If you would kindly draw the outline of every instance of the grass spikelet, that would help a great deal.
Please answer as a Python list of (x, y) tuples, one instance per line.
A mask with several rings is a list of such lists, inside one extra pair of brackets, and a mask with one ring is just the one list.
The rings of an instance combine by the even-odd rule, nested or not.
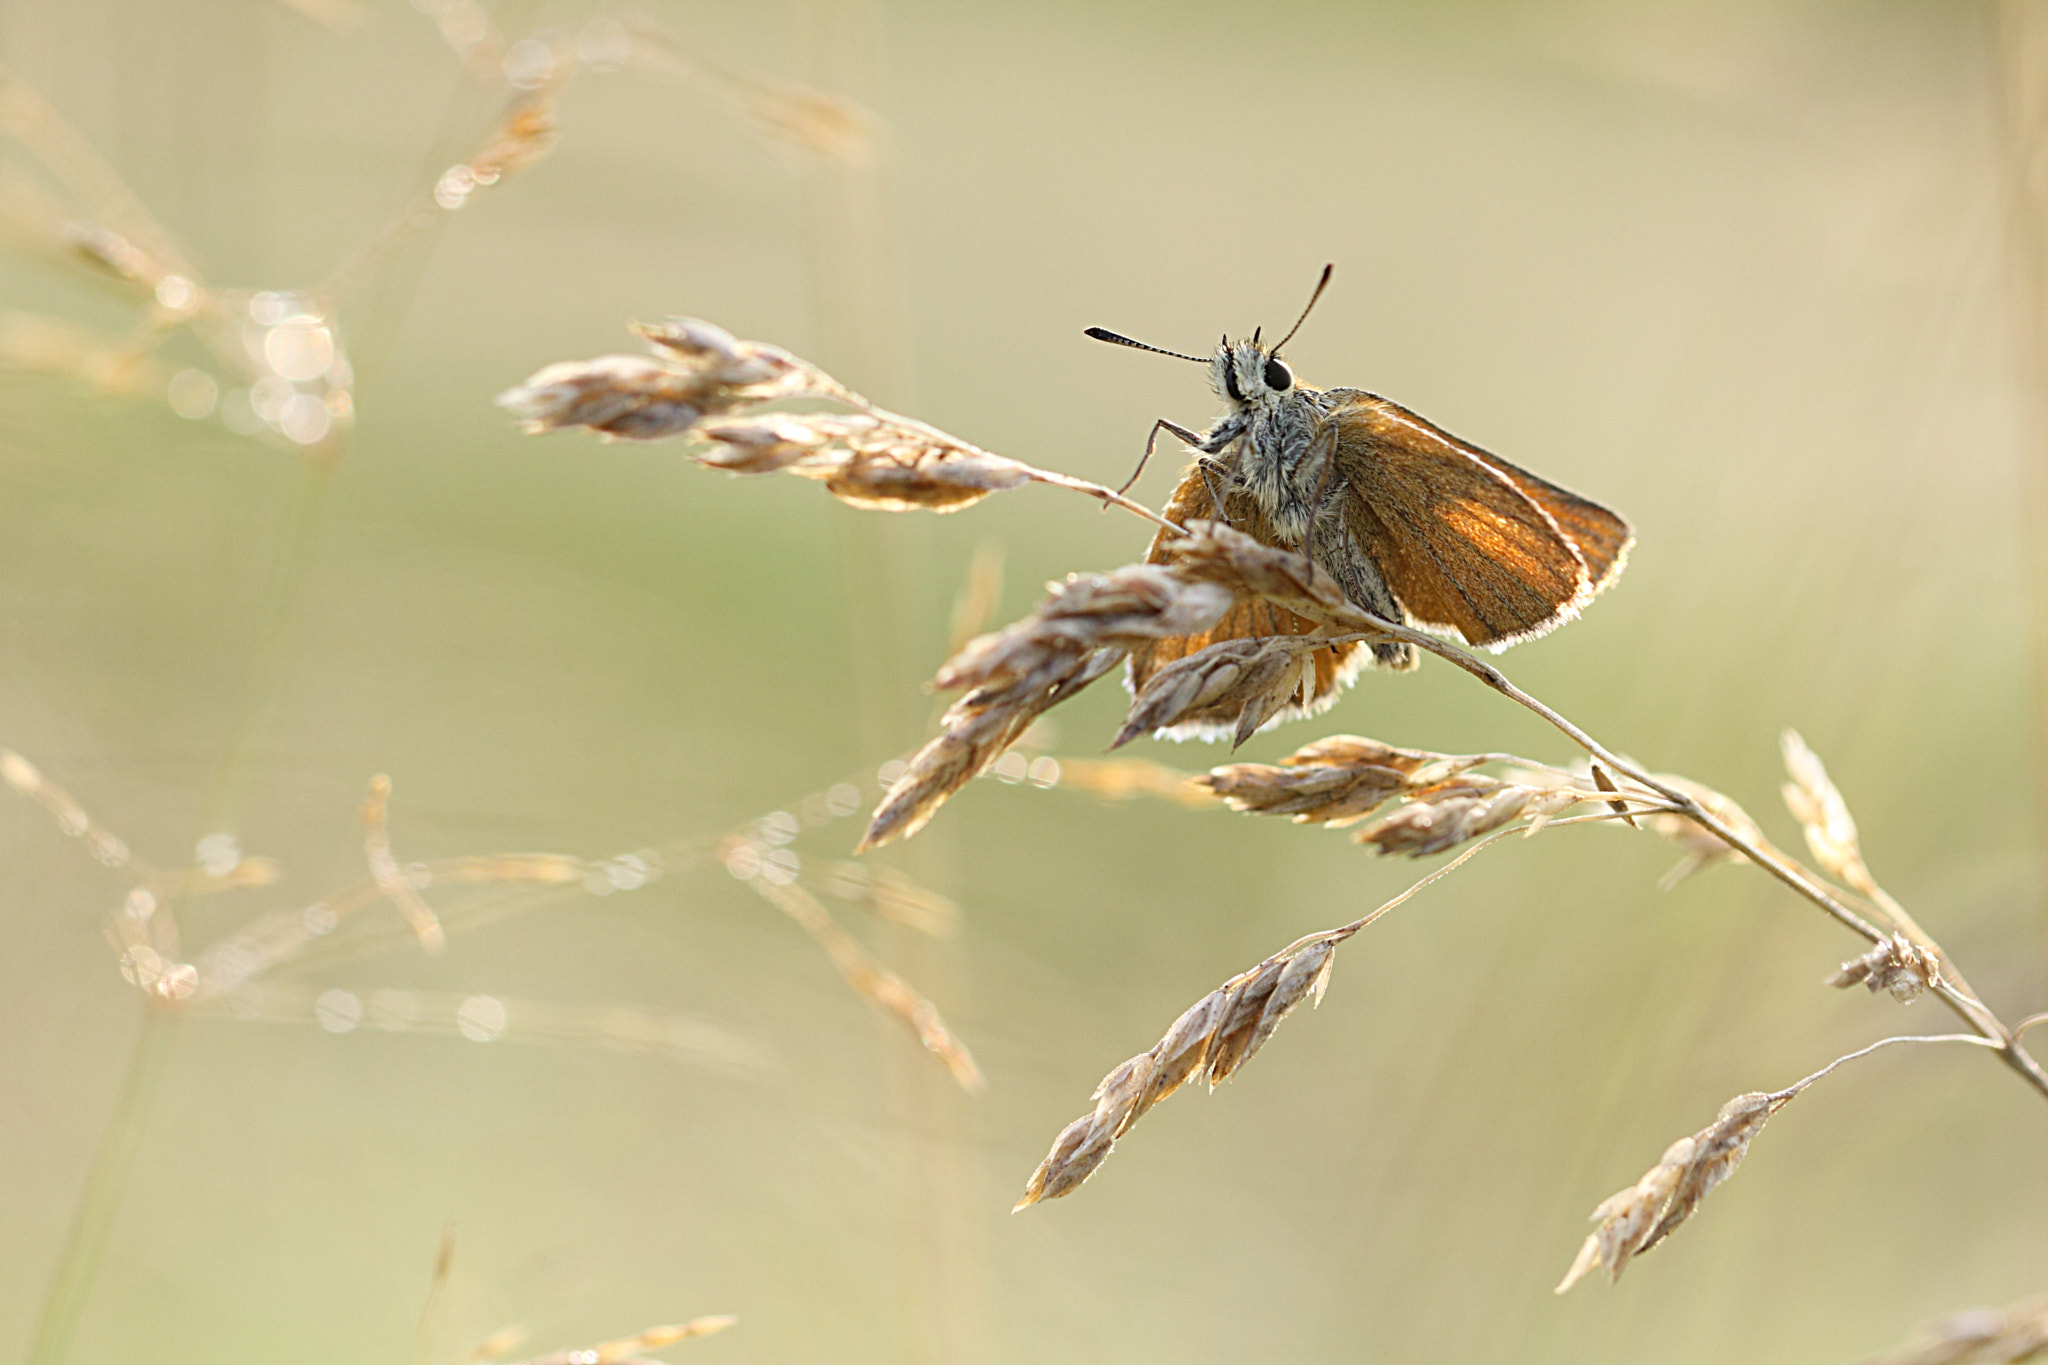
[(943, 691), (1006, 685), (1032, 676), (1060, 657), (1078, 657), (1100, 648), (1126, 649), (1137, 643), (1208, 629), (1232, 606), (1229, 593), (1207, 583), (1189, 583), (1154, 565), (1128, 565), (1108, 573), (1070, 576), (1064, 581), (1048, 585), (1049, 598), (1031, 616), (999, 632), (976, 637), (942, 666), (934, 681)]
[(1546, 814), (1569, 807), (1584, 798), (1565, 790), (1544, 791), (1476, 774), (1441, 783), (1414, 794), (1405, 804), (1367, 823), (1351, 836), (1353, 841), (1382, 854), (1422, 857), (1442, 852), (1498, 829), (1522, 815), (1539, 798), (1546, 803)]
[(1714, 1122), (1694, 1135), (1675, 1141), (1642, 1180), (1602, 1202), (1590, 1216), (1596, 1224), (1555, 1293), (1563, 1294), (1595, 1267), (1604, 1268), (1611, 1283), (1617, 1281), (1631, 1259), (1649, 1250), (1694, 1213), (1708, 1192), (1734, 1172), (1765, 1121), (1797, 1093), (1797, 1088), (1776, 1094), (1751, 1093), (1738, 1096), (1723, 1105)]
[(1864, 1365), (2013, 1365), (2048, 1355), (2048, 1295), (2036, 1295), (1999, 1309), (1974, 1309), (1955, 1312), (1920, 1326), (1909, 1342), (1867, 1360)]
[(801, 395), (836, 398), (843, 392), (837, 384), (779, 348), (738, 339), (724, 329), (696, 319), (673, 318), (660, 325), (635, 325), (633, 330), (649, 343), (653, 356), (612, 355), (545, 366), (521, 384), (498, 395), (496, 403), (519, 420), (523, 431), (533, 435), (582, 425), (609, 439), (643, 441), (682, 435), (705, 418), (779, 398)]
[(1242, 596), (1261, 598), (1285, 605), (1304, 615), (1350, 629), (1371, 628), (1375, 619), (1349, 602), (1338, 583), (1306, 556), (1268, 545), (1219, 521), (1190, 521), (1185, 538), (1171, 542), (1171, 565), (1190, 578), (1223, 584)]
[(1211, 1089), (1241, 1068), (1264, 1044), (1288, 1013), (1307, 998), (1319, 1003), (1327, 982), (1336, 945), (1356, 930), (1350, 927), (1310, 936), (1223, 984), (1185, 1011), (1153, 1048), (1117, 1066), (1096, 1086), (1094, 1111), (1066, 1126), (1032, 1176), (1013, 1212), (1076, 1190), (1108, 1157), (1115, 1143), (1149, 1109), (1195, 1076), (1205, 1077)]
[(1872, 992), (1885, 991), (1902, 1004), (1910, 1003), (1924, 991), (1942, 982), (1940, 960), (1934, 951), (1916, 944), (1901, 933), (1893, 933), (1864, 955), (1846, 962), (1827, 981), (1828, 985), (1845, 989), (1861, 983)]
[(941, 718), (941, 734), (917, 751), (885, 794), (855, 850), (860, 853), (917, 833), (946, 799), (996, 762), (1038, 716), (1111, 670), (1122, 657), (1122, 650), (1105, 648), (1073, 660), (1057, 659), (1021, 681), (994, 688), (979, 688), (953, 704)]
[(944, 690), (968, 690), (941, 718), (942, 733), (919, 750), (884, 797), (858, 847), (863, 851), (915, 833), (947, 798), (996, 761), (1034, 719), (1112, 669), (1133, 643), (1206, 629), (1230, 609), (1231, 594), (1209, 584), (1191, 583), (1155, 566), (1129, 565), (1107, 574), (1077, 575), (1050, 586), (1050, 598), (1031, 616), (999, 632), (976, 637), (941, 667), (934, 684)]
[(1781, 788), (1785, 804), (1802, 826), (1808, 848), (1817, 863), (1836, 878), (1860, 889), (1871, 880), (1861, 857), (1858, 829), (1841, 794), (1830, 779), (1821, 761), (1795, 730), (1787, 729), (1781, 735), (1782, 756), (1790, 781)]
[(1030, 468), (919, 424), (867, 414), (773, 414), (726, 418), (706, 423), (698, 434), (713, 446), (698, 459), (705, 465), (738, 473), (762, 473), (784, 470), (823, 483), (828, 492), (850, 505), (876, 510), (952, 512), (971, 505), (994, 492), (1017, 488), (1030, 480)]
[(1224, 640), (1158, 669), (1134, 698), (1126, 719), (1109, 746), (1115, 749), (1141, 736), (1181, 723), (1216, 722), (1235, 726), (1234, 745), (1241, 745), (1269, 716), (1287, 704), (1300, 687), (1300, 659), (1322, 643), (1276, 638)]
[(1421, 789), (1489, 761), (1487, 756), (1453, 756), (1424, 751), (1399, 749), (1362, 737), (1338, 734), (1310, 744), (1285, 757), (1280, 765), (1240, 764), (1217, 767), (1195, 779), (1237, 810), (1246, 813), (1290, 816), (1295, 822), (1341, 826), (1365, 818), (1394, 796)]
[(1672, 1144), (1652, 1169), (1637, 1184), (1604, 1200), (1590, 1216), (1595, 1225), (1555, 1292), (1562, 1295), (1595, 1267), (1604, 1268), (1612, 1284), (1631, 1260), (1654, 1247), (1694, 1213), (1709, 1191), (1732, 1175), (1769, 1118), (1812, 1085), (1844, 1065), (1897, 1044), (1960, 1043), (2002, 1051), (2009, 1043), (1975, 1033), (1887, 1037), (1843, 1056), (1781, 1091), (1742, 1094), (1724, 1104), (1711, 1125)]
[[(1641, 824), (1680, 848), (1684, 857), (1659, 879), (1659, 889), (1668, 891), (1695, 873), (1720, 863), (1747, 863), (1748, 858), (1715, 833), (1683, 814), (1657, 811), (1642, 817)], [(1684, 794), (1751, 845), (1763, 839), (1761, 829), (1739, 804), (1717, 791), (1682, 777), (1658, 774), (1660, 784)]]

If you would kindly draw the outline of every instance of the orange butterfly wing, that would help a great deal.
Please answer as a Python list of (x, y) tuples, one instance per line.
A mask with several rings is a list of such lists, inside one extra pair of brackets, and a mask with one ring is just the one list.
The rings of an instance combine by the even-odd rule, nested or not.
[(1617, 574), (1633, 535), (1626, 522), (1605, 509), (1472, 447), (1391, 401), (1358, 390), (1330, 390), (1328, 416), (1337, 426), (1337, 469), (1348, 485), (1346, 522), (1416, 623), (1454, 630), (1470, 644), (1497, 648), (1544, 633), (1571, 617)]

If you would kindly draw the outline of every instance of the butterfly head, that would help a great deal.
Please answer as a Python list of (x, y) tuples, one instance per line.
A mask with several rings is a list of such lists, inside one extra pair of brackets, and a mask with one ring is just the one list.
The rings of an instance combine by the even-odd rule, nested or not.
[(1250, 339), (1233, 342), (1225, 336), (1210, 363), (1212, 383), (1218, 395), (1239, 408), (1267, 406), (1293, 391), (1296, 383), (1291, 368), (1274, 353), (1261, 345), (1257, 332)]

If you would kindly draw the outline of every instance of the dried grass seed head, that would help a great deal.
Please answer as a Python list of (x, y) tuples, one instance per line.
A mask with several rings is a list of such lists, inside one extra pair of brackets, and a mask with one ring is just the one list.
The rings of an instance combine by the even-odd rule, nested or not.
[(1308, 557), (1268, 545), (1221, 522), (1198, 520), (1188, 523), (1186, 537), (1169, 542), (1172, 567), (1188, 577), (1219, 583), (1244, 596), (1263, 598), (1294, 607), (1305, 615), (1346, 625), (1369, 624), (1369, 618), (1347, 600), (1338, 584)]
[(730, 394), (721, 394), (649, 356), (607, 355), (584, 361), (561, 362), (542, 368), (518, 386), (499, 394), (495, 402), (519, 420), (523, 431), (533, 435), (582, 425), (615, 440), (656, 440), (681, 435), (708, 414), (725, 410), (735, 401)]
[(723, 329), (701, 320), (677, 318), (655, 327), (633, 325), (656, 352), (652, 357), (610, 355), (549, 365), (495, 399), (530, 435), (582, 425), (615, 440), (656, 440), (683, 434), (704, 418), (776, 398), (810, 394), (837, 398), (843, 391), (833, 381), (775, 346), (738, 340)]
[(701, 463), (732, 472), (754, 474), (785, 470), (826, 484), (827, 491), (851, 505), (873, 510), (950, 512), (969, 506), (994, 492), (1017, 488), (1033, 478), (1029, 467), (913, 421), (875, 412), (854, 413), (748, 414), (707, 421), (697, 432), (711, 447), (697, 457)]
[(1321, 822), (1335, 827), (1365, 818), (1391, 798), (1441, 781), (1485, 762), (1483, 756), (1457, 756), (1397, 748), (1360, 736), (1336, 735), (1308, 744), (1282, 760), (1281, 765), (1245, 764), (1220, 766), (1195, 779), (1239, 812), (1290, 816), (1298, 822)]
[(1865, 1365), (2016, 1365), (2048, 1354), (2048, 1294), (2027, 1298), (2002, 1309), (1970, 1309), (1952, 1313), (1920, 1326), (1909, 1343), (1868, 1360)]
[(951, 706), (941, 720), (942, 732), (912, 756), (875, 811), (855, 851), (862, 852), (917, 833), (948, 797), (989, 767), (1027, 730), (1034, 719), (1116, 667), (1123, 651), (1106, 647), (1077, 657), (1047, 652), (1028, 676), (1003, 684), (980, 687)]
[(1351, 836), (1354, 842), (1373, 848), (1377, 853), (1418, 857), (1439, 853), (1499, 829), (1536, 807), (1538, 814), (1551, 815), (1586, 798), (1567, 790), (1534, 788), (1480, 775), (1466, 775), (1411, 793), (1407, 803), (1371, 821)]
[(1181, 723), (1218, 723), (1234, 726), (1234, 745), (1241, 745), (1270, 715), (1286, 705), (1299, 693), (1304, 670), (1313, 667), (1307, 651), (1285, 640), (1237, 638), (1213, 644), (1156, 671), (1134, 698), (1125, 720), (1109, 746), (1114, 749), (1134, 739)]
[[(1660, 889), (1669, 890), (1693, 874), (1721, 862), (1747, 863), (1748, 859), (1713, 832), (1684, 815), (1669, 811), (1636, 816), (1642, 825), (1680, 848), (1684, 856), (1659, 882)], [(1720, 792), (1685, 778), (1669, 774), (1654, 774), (1659, 783), (1692, 797), (1702, 808), (1752, 844), (1764, 838), (1759, 826), (1739, 804)]]
[(1912, 1003), (1921, 993), (1941, 983), (1940, 961), (1934, 952), (1913, 942), (1900, 933), (1893, 933), (1861, 957), (1844, 962), (1826, 983), (1840, 989), (1863, 983), (1871, 992), (1886, 991), (1901, 1004)]
[(1232, 595), (1213, 584), (1186, 581), (1153, 565), (1128, 565), (1105, 574), (1075, 575), (1047, 585), (1049, 596), (1032, 615), (1000, 631), (975, 638), (940, 668), (934, 684), (945, 691), (996, 686), (1032, 676), (1045, 668), (1048, 657), (1081, 655), (1100, 648), (1125, 649), (1141, 641), (1197, 632), (1215, 623), (1232, 606)]
[(1156, 566), (1130, 565), (1105, 574), (1077, 575), (1049, 586), (1050, 597), (1031, 616), (1000, 631), (975, 638), (942, 666), (934, 682), (940, 689), (968, 691), (941, 719), (942, 733), (919, 750), (885, 796), (859, 846), (864, 850), (916, 832), (951, 794), (994, 763), (1034, 719), (1115, 667), (1131, 643), (1204, 629), (1230, 608), (1231, 594), (1213, 585), (1187, 582)]
[(1261, 1048), (1283, 1019), (1306, 998), (1318, 1004), (1326, 987), (1336, 946), (1348, 933), (1313, 935), (1221, 985), (1183, 1013), (1154, 1047), (1114, 1068), (1094, 1090), (1094, 1111), (1066, 1126), (1033, 1174), (1013, 1212), (1077, 1189), (1106, 1159), (1114, 1145), (1147, 1110), (1197, 1075), (1205, 1076), (1211, 1089), (1237, 1071)]
[(1817, 862), (1833, 876), (1854, 884), (1867, 880), (1860, 851), (1858, 830), (1845, 802), (1819, 758), (1795, 730), (1786, 729), (1781, 736), (1781, 752), (1790, 781), (1782, 787), (1782, 796), (1789, 810), (1801, 825), (1810, 851)]
[(1562, 1294), (1596, 1266), (1605, 1268), (1611, 1283), (1617, 1280), (1631, 1259), (1650, 1249), (1693, 1214), (1709, 1191), (1732, 1175), (1768, 1118), (1792, 1098), (1794, 1092), (1753, 1092), (1735, 1097), (1722, 1106), (1714, 1122), (1695, 1134), (1672, 1143), (1657, 1163), (1637, 1184), (1603, 1201), (1590, 1216), (1596, 1225), (1555, 1292)]

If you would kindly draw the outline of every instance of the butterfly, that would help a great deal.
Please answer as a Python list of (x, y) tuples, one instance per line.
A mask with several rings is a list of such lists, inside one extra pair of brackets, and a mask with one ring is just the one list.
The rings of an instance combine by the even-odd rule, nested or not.
[[(1620, 575), (1634, 538), (1631, 524), (1611, 510), (1472, 445), (1386, 398), (1352, 388), (1317, 389), (1299, 382), (1280, 353), (1318, 301), (1333, 272), (1327, 265), (1302, 316), (1278, 344), (1224, 338), (1210, 359), (1163, 350), (1097, 327), (1086, 332), (1096, 339), (1205, 364), (1228, 413), (1201, 434), (1161, 419), (1148, 437), (1147, 456), (1162, 429), (1197, 451), (1163, 513), (1170, 521), (1219, 520), (1267, 544), (1307, 553), (1356, 605), (1381, 617), (1495, 651), (1541, 635), (1570, 619)], [(1284, 702), (1272, 710), (1264, 725), (1325, 710), (1364, 667), (1412, 670), (1420, 656), (1408, 641), (1342, 643), (1301, 655)], [(1333, 632), (1275, 603), (1242, 600), (1208, 632), (1147, 643), (1129, 656), (1129, 683), (1136, 693), (1163, 667), (1219, 642)], [(1196, 716), (1161, 733), (1164, 737), (1217, 739), (1235, 734), (1237, 716)], [(1175, 536), (1163, 529), (1152, 541), (1147, 562), (1170, 562)]]

